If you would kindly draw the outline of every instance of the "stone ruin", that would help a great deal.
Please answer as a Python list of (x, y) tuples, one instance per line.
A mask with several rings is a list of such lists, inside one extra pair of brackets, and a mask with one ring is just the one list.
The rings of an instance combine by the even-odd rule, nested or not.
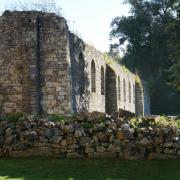
[(21, 112), (29, 114), (70, 114), (85, 111), (91, 112), (94, 111), (105, 112), (109, 114), (115, 111), (124, 110), (139, 115), (145, 115), (150, 113), (150, 100), (147, 85), (142, 81), (137, 81), (136, 75), (128, 71), (123, 67), (117, 63), (108, 59), (105, 55), (94, 48), (88, 45), (74, 34), (69, 31), (66, 20), (62, 17), (57, 16), (51, 13), (46, 13), (34, 11), (25, 11), (21, 12), (17, 11), (5, 11), (0, 18), (0, 107), (1, 113), (12, 113)]

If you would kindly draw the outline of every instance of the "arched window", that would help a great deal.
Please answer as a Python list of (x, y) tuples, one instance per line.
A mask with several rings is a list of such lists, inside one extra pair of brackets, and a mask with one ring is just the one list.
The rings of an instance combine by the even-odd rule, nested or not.
[(123, 83), (123, 88), (124, 98), (124, 102), (126, 102), (126, 83), (124, 78)]
[(84, 68), (84, 58), (82, 53), (80, 53), (79, 56), (78, 61), (78, 65), (79, 69), (78, 72), (78, 76), (79, 90), (80, 96), (82, 96), (83, 92), (84, 94), (85, 88), (85, 83)]
[(120, 77), (118, 75), (118, 99), (120, 102), (121, 98), (120, 85)]
[(104, 69), (102, 65), (101, 67), (101, 95), (104, 95), (105, 93), (105, 82), (104, 73)]
[(131, 103), (131, 83), (129, 81), (129, 103)]
[(96, 92), (96, 70), (94, 60), (92, 60), (91, 65), (91, 90), (92, 92)]

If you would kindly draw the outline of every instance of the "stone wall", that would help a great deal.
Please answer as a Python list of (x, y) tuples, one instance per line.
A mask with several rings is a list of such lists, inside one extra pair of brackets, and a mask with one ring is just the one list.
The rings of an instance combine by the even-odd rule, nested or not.
[[(70, 49), (71, 65), (72, 93), (72, 97), (73, 111), (78, 112), (82, 110), (86, 110), (90, 112), (95, 111), (106, 112), (111, 113), (120, 109), (126, 110), (135, 113), (135, 75), (121, 66), (117, 63), (110, 59), (110, 60), (103, 54), (95, 49), (94, 47), (88, 45), (82, 40), (70, 32), (70, 38), (69, 45)], [(84, 79), (85, 83), (84, 93), (80, 95), (79, 86), (78, 72), (81, 65), (79, 62), (79, 57), (81, 56), (83, 57), (84, 65)], [(91, 72), (92, 68), (91, 65), (93, 61), (95, 65), (96, 75), (96, 91), (92, 91), (92, 82)], [(103, 83), (102, 82), (102, 69), (104, 73)], [(125, 94), (123, 90), (124, 86), (123, 81), (125, 81)], [(104, 86), (104, 93), (102, 93), (102, 83)], [(118, 82), (119, 84), (119, 90), (118, 87)]]
[[(5, 113), (20, 112), (24, 112), (30, 114), (69, 114), (84, 111), (97, 111), (110, 113), (122, 109), (140, 115), (149, 114), (148, 95), (148, 90), (142, 86), (138, 89), (135, 82), (135, 75), (97, 50), (93, 47), (88, 45), (82, 40), (72, 33), (70, 33), (65, 18), (51, 14), (33, 11), (21, 12), (16, 11), (12, 12), (6, 11), (0, 18), (0, 37), (1, 41), (0, 48), (0, 111)], [(142, 98), (138, 98), (140, 94), (136, 91), (142, 91)]]
[[(37, 77), (37, 73), (36, 68), (33, 69), (34, 66), (36, 66), (36, 40), (37, 36), (36, 27), (36, 22), (33, 21), (37, 17), (32, 14), (28, 14), (10, 13), (6, 12), (0, 19), (0, 37), (1, 41), (0, 46), (0, 84), (2, 93), (1, 94), (1, 110), (7, 113), (12, 112), (31, 112), (31, 109), (34, 109), (37, 103), (33, 96), (31, 96), (31, 83), (34, 88), (34, 96), (36, 93), (37, 89), (35, 82)], [(31, 81), (32, 71), (34, 75), (34, 80)], [(29, 19), (33, 20), (30, 25)]]
[(55, 14), (43, 14), (42, 17), (40, 16), (39, 28), (40, 34), (40, 57), (41, 79), (41, 89), (42, 97), (41, 102), (42, 112), (49, 114), (71, 114), (71, 106), (70, 95), (71, 91), (70, 86), (70, 72), (69, 68), (70, 64), (69, 61), (68, 40), (67, 42), (68, 36), (68, 28), (65, 19), (54, 15)]
[(57, 16), (54, 14), (49, 14), (38, 12), (12, 12), (6, 11), (3, 16), (0, 17), (0, 37), (1, 41), (0, 48), (0, 87), (2, 92), (0, 95), (1, 108), (5, 113), (16, 112), (24, 112), (34, 114), (41, 113), (50, 114), (54, 113), (63, 114), (71, 114), (70, 89), (70, 81), (68, 41), (68, 28), (65, 19)]
[(132, 128), (132, 124), (130, 123), (128, 118), (119, 118), (116, 113), (112, 116), (105, 116), (105, 114), (95, 112), (91, 113), (82, 113), (70, 120), (61, 121), (57, 122), (50, 120), (52, 117), (36, 119), (38, 117), (21, 117), (18, 121), (14, 122), (0, 119), (0, 156), (19, 157), (42, 156), (49, 156), (57, 158), (123, 158), (132, 160), (139, 159), (157, 159), (180, 158), (180, 129), (176, 128), (173, 124), (170, 126), (165, 125), (162, 127), (158, 127), (157, 125), (153, 125), (154, 119), (150, 118), (144, 119), (145, 125), (143, 125), (143, 119), (138, 119), (141, 125), (136, 128)]

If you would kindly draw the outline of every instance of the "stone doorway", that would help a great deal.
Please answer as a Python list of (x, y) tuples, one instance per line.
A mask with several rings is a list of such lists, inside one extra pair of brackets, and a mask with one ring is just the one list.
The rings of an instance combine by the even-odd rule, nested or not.
[(105, 93), (106, 91), (105, 96), (105, 103), (106, 113), (109, 114), (113, 113), (113, 112), (117, 111), (117, 95), (116, 80), (116, 76), (114, 71), (107, 65), (106, 68), (106, 86), (105, 86), (106, 88)]

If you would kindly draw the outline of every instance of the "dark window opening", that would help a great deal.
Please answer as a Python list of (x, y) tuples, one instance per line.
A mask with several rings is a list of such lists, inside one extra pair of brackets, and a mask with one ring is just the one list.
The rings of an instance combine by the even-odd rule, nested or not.
[(92, 92), (96, 92), (96, 70), (94, 60), (92, 60), (91, 65), (91, 90)]
[(101, 70), (101, 95), (104, 95), (105, 93), (105, 82), (104, 73), (104, 69), (102, 65)]

